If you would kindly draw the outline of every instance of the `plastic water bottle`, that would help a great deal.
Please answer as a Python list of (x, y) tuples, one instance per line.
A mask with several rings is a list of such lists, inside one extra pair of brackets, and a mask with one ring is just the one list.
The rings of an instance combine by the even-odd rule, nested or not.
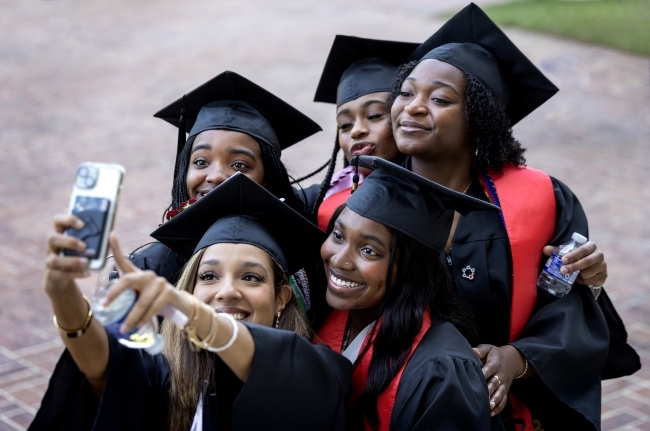
[[(150, 354), (154, 355), (160, 353), (164, 346), (164, 339), (159, 332), (157, 316), (152, 317), (151, 321), (139, 328), (135, 328), (127, 333), (120, 333), (120, 327), (138, 299), (137, 293), (131, 289), (125, 290), (106, 306), (102, 305), (102, 301), (111, 285), (119, 279), (118, 267), (106, 265), (104, 271), (99, 273), (97, 291), (91, 300), (91, 304), (94, 317), (122, 344), (130, 348), (143, 349)], [(160, 313), (180, 327), (184, 327), (187, 322), (187, 317), (178, 310), (167, 305)]]
[(557, 297), (563, 297), (570, 291), (579, 274), (579, 270), (565, 275), (560, 272), (562, 265), (562, 257), (578, 248), (587, 242), (587, 238), (579, 234), (574, 232), (571, 241), (565, 243), (555, 248), (545, 264), (543, 269), (538, 278), (537, 282), (537, 286), (547, 291)]

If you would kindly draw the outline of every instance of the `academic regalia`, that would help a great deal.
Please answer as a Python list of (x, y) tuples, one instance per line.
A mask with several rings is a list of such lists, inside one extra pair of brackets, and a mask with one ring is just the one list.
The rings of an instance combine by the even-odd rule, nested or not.
[[(525, 429), (600, 429), (600, 376), (614, 377), (632, 373), (640, 367), (635, 351), (627, 345), (624, 326), (607, 297), (602, 298), (603, 307), (598, 307), (589, 289), (576, 283), (568, 296), (558, 299), (536, 287), (536, 278), (545, 259), (541, 251), (544, 245), (565, 243), (574, 231), (588, 236), (586, 217), (576, 197), (564, 184), (538, 170), (507, 165), (501, 170), (491, 169), (475, 172), (468, 195), (493, 202), (502, 208), (502, 215), (472, 213), (460, 218), (452, 239), (451, 254), (441, 258), (447, 262), (460, 295), (474, 310), (480, 330), (478, 342), (501, 346), (509, 343), (518, 349), (539, 376), (514, 381), (511, 391), (516, 417), (524, 421)], [(478, 6), (470, 3), (411, 54), (411, 59), (421, 61), (433, 59), (447, 63), (477, 78), (501, 105), (513, 126), (559, 91), (483, 12)], [(609, 343), (608, 326), (616, 335)], [(513, 412), (508, 407), (501, 415), (507, 417)], [(615, 353), (608, 358), (608, 348)]]
[[(214, 377), (195, 413), (195, 420), (201, 420), (205, 430), (298, 429), (340, 430), (344, 425), (344, 406), (349, 387), (351, 366), (346, 359), (322, 346), (313, 346), (304, 338), (292, 332), (242, 322), (251, 332), (255, 346), (251, 371), (245, 383), (238, 380), (217, 354), (209, 353), (214, 365)], [(261, 186), (238, 172), (205, 196), (156, 230), (152, 235), (185, 259), (214, 244), (246, 244), (264, 250), (287, 275), (318, 260), (323, 234), (317, 227)], [(152, 356), (142, 351), (126, 348), (109, 334), (109, 360), (102, 395), (98, 403), (69, 354), (65, 352), (56, 369), (41, 407), (30, 430), (163, 430), (169, 409), (170, 369), (165, 357), (161, 354)]]
[[(279, 154), (284, 149), (322, 130), (316, 123), (296, 109), (268, 91), (234, 72), (226, 71), (198, 87), (159, 111), (153, 115), (179, 128), (178, 134), (177, 158), (186, 142), (186, 129), (189, 129), (188, 142), (205, 130), (222, 129), (246, 133)], [(172, 284), (176, 283), (186, 260), (158, 242), (134, 252), (130, 258), (135, 265), (144, 270), (151, 270), (164, 277)]]
[[(380, 92), (390, 92), (394, 75), (398, 66), (406, 62), (409, 54), (420, 45), (415, 43), (369, 39), (340, 35), (336, 35), (322, 73), (314, 99), (315, 102), (320, 102), (336, 104), (337, 108), (346, 103), (368, 94)], [(324, 230), (335, 209), (346, 200), (345, 195), (351, 190), (353, 174), (352, 167), (347, 167), (333, 174), (328, 192), (319, 208), (316, 223)], [(315, 184), (305, 189), (303, 194), (306, 208), (314, 209), (320, 190), (320, 184)], [(335, 203), (325, 204), (336, 192)], [(359, 177), (359, 183), (363, 182), (363, 178)]]
[[(490, 418), (489, 396), (481, 362), (467, 341), (452, 324), (430, 315), (429, 310), (423, 310), (422, 321), (406, 356), (405, 362), (379, 396), (377, 402), (379, 420), (378, 429), (382, 431), (407, 429), (448, 430), (497, 430), (503, 427), (500, 417)], [(346, 203), (348, 210), (408, 236), (434, 250), (442, 250), (449, 234), (455, 210), (465, 214), (472, 211), (480, 213), (497, 212), (496, 206), (441, 186), (388, 161), (374, 157), (360, 156), (352, 159), (351, 165), (375, 169), (366, 179), (363, 186), (356, 190)], [(363, 392), (366, 384), (376, 336), (382, 325), (383, 316), (379, 316), (374, 326), (363, 331), (347, 346), (343, 354), (356, 362), (352, 376), (353, 385), (350, 402), (352, 406)], [(317, 335), (317, 340), (340, 352), (344, 347), (344, 341), (350, 311), (333, 311)], [(364, 429), (371, 429), (367, 422)]]
[[(245, 384), (239, 380), (217, 355), (213, 356), (215, 376), (203, 402), (203, 430), (286, 430), (290, 429), (333, 430), (344, 430), (344, 394), (349, 391), (351, 365), (346, 359), (324, 346), (312, 346), (308, 341), (294, 333), (246, 323), (255, 341), (255, 354), (250, 374)], [(105, 387), (99, 400), (92, 392), (84, 376), (66, 350), (57, 365), (40, 409), (30, 427), (29, 431), (80, 431), (84, 430), (107, 431), (165, 430), (168, 409), (169, 367), (163, 355), (152, 356), (140, 350), (126, 348), (109, 335), (110, 355)]]

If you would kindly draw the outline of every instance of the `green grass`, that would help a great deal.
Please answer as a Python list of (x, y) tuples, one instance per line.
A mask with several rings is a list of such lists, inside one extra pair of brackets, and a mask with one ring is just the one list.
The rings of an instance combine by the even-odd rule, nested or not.
[(603, 45), (640, 54), (650, 55), (650, 0), (600, 0), (578, 1), (542, 0), (529, 0), (485, 7), (485, 11), (497, 24), (542, 31), (562, 36), (578, 39), (586, 42)]

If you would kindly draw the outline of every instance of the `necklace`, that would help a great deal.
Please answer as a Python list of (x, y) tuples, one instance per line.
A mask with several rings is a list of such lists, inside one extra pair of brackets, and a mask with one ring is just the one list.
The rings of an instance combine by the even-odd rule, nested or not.
[(470, 182), (463, 192), (461, 193), (466, 194), (470, 187), (472, 183), (472, 180), (470, 180)]

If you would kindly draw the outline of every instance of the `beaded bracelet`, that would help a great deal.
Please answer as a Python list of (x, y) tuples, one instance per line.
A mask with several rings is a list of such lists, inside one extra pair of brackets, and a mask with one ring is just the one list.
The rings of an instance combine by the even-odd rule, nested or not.
[[(237, 338), (239, 328), (237, 322), (233, 316), (227, 313), (218, 313), (219, 316), (223, 316), (230, 320), (233, 328), (233, 332), (231, 337), (225, 345), (221, 347), (207, 347), (207, 350), (214, 353), (219, 353), (224, 351), (228, 349), (233, 345)], [(217, 314), (213, 317), (216, 319)]]
[(513, 378), (515, 379), (518, 379), (522, 377), (527, 373), (528, 367), (528, 361), (529, 360), (525, 359), (525, 367), (524, 371), (518, 376)]
[(72, 330), (66, 329), (60, 326), (57, 321), (56, 315), (53, 316), (53, 323), (61, 332), (65, 334), (67, 338), (76, 338), (82, 336), (86, 332), (90, 325), (93, 317), (93, 313), (90, 299), (86, 296), (82, 295), (88, 306), (88, 313), (85, 321), (83, 325), (78, 329)]

